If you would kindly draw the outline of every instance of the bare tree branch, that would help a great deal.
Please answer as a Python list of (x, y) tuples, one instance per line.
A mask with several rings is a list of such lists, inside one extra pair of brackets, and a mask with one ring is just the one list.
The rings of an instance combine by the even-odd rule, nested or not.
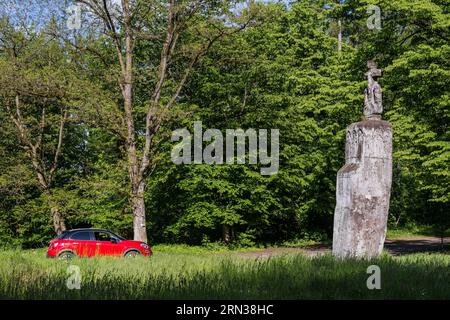
[(167, 61), (174, 49), (175, 43), (172, 46), (167, 43), (172, 39), (175, 33), (177, 38), (179, 35), (175, 26), (169, 23), (173, 23), (169, 17), (168, 31), (165, 46), (162, 52), (158, 79), (159, 79), (154, 92), (151, 106), (147, 114), (146, 123), (146, 129), (145, 142), (140, 169), (142, 179), (145, 179), (150, 162), (150, 151), (152, 147), (153, 137), (160, 128), (168, 112), (179, 96), (189, 76), (200, 58), (208, 52), (214, 43), (225, 36), (229, 36), (239, 32), (246, 28), (254, 18), (253, 14), (245, 23), (238, 28), (229, 32), (222, 30), (199, 49), (193, 57), (186, 68), (184, 73), (176, 88), (175, 92), (169, 101), (164, 107), (161, 113), (159, 109), (160, 92), (166, 76), (167, 68)]
[(58, 136), (58, 142), (56, 150), (54, 156), (53, 162), (50, 169), (48, 176), (48, 182), (50, 185), (53, 179), (54, 173), (57, 168), (60, 154), (61, 154), (63, 139), (64, 132), (64, 128), (67, 118), (68, 114), (67, 110), (63, 110), (62, 113), (60, 121), (59, 131)]

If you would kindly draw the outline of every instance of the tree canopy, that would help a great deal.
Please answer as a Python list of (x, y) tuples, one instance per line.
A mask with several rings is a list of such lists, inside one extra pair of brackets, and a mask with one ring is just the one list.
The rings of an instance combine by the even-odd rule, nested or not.
[[(83, 12), (80, 30), (67, 30), (63, 3), (38, 13), (33, 5), (0, 13), (0, 243), (28, 247), (44, 245), (60, 228), (104, 227), (123, 235), (158, 242), (202, 243), (213, 241), (249, 245), (255, 242), (276, 242), (297, 239), (323, 239), (331, 237), (335, 197), (336, 172), (344, 164), (344, 146), (346, 126), (361, 119), (364, 96), (366, 61), (373, 58), (384, 72), (380, 82), (383, 89), (384, 118), (394, 125), (394, 171), (389, 221), (393, 227), (413, 222), (448, 228), (450, 223), (450, 6), (447, 0), (400, 0), (294, 1), (289, 4), (252, 2), (235, 7), (236, 1), (67, 1), (67, 6), (79, 4)], [(263, 176), (256, 164), (178, 165), (171, 161), (171, 133), (180, 127), (192, 131), (194, 121), (202, 121), (203, 128), (226, 129), (278, 129), (280, 133), (280, 161), (278, 174)], [(380, 7), (381, 28), (370, 29), (367, 24), (371, 4)]]

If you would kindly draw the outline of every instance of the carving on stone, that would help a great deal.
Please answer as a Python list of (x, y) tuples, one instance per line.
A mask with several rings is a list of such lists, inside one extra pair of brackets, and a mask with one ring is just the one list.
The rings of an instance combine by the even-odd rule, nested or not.
[(367, 119), (380, 120), (383, 111), (382, 100), (382, 94), (381, 87), (376, 80), (382, 76), (382, 71), (376, 67), (378, 66), (374, 61), (370, 60), (366, 63), (369, 70), (366, 75), (368, 82), (368, 86), (365, 90), (364, 109), (364, 115)]

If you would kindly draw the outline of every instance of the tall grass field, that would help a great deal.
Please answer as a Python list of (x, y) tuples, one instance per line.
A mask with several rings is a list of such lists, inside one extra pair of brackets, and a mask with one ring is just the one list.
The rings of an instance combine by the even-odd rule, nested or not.
[[(157, 252), (150, 258), (139, 257), (131, 259), (107, 257), (99, 258), (76, 258), (70, 261), (45, 258), (45, 250), (6, 250), (0, 252), (0, 298), (5, 299), (450, 299), (450, 256), (441, 254), (421, 254), (397, 257), (384, 254), (381, 258), (369, 261), (365, 260), (337, 260), (329, 255), (311, 257), (295, 254), (258, 258), (232, 253), (216, 252), (212, 253), (200, 252)], [(366, 269), (371, 265), (379, 266), (381, 273), (381, 289), (369, 290), (366, 283), (370, 276)], [(80, 272), (80, 288), (69, 289), (67, 282), (71, 275), (69, 266), (76, 266)]]

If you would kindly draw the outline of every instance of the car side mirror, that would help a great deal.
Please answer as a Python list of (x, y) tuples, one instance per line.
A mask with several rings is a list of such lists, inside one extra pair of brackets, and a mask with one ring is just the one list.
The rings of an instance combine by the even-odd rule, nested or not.
[(115, 244), (118, 242), (117, 239), (113, 238), (111, 238), (111, 242)]

